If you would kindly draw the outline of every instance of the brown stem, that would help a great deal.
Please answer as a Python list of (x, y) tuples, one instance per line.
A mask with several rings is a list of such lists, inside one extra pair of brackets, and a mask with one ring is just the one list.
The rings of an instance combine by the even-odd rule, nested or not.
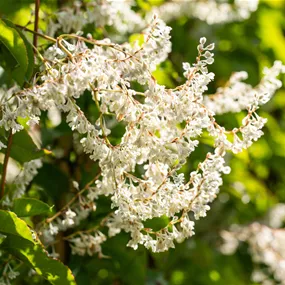
[(100, 228), (101, 227), (105, 226), (105, 224), (110, 216), (115, 213), (113, 212), (113, 210), (112, 212), (108, 213), (100, 222), (99, 224), (93, 227), (86, 230), (80, 230), (73, 233), (63, 238), (64, 240), (68, 240), (77, 235), (84, 234), (88, 234), (94, 232)]
[(29, 32), (33, 33), (33, 34), (41, 37), (46, 39), (47, 40), (51, 41), (55, 43), (57, 42), (56, 39), (43, 34), (32, 30), (28, 28), (27, 28), (24, 26), (18, 24), (14, 24), (16, 27), (17, 25), (17, 27)]
[(12, 142), (12, 138), (13, 136), (12, 129), (9, 134), (7, 146), (7, 150), (6, 151), (3, 166), (2, 175), (1, 188), (0, 201), (3, 197), (5, 192), (5, 184), (7, 169), (8, 162), (10, 154)]
[(71, 205), (79, 198), (79, 196), (83, 194), (100, 176), (101, 174), (101, 170), (90, 182), (85, 185), (83, 189), (78, 192), (67, 204), (63, 207), (53, 216), (45, 220), (47, 222), (45, 223), (50, 223), (59, 216)]
[(34, 30), (35, 34), (34, 32), (33, 42), (33, 44), (36, 48), (37, 46), (37, 42), (38, 36), (37, 34), (38, 30), (39, 16), (40, 0), (35, 0), (35, 15)]

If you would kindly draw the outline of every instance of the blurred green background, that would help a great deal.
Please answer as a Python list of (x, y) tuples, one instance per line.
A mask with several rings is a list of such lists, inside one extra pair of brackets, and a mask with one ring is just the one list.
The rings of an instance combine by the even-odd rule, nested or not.
[[(228, 154), (227, 158), (232, 169), (231, 173), (224, 177), (224, 182), (219, 195), (212, 205), (207, 217), (196, 223), (195, 236), (165, 253), (155, 255), (141, 247), (136, 251), (126, 247), (128, 235), (123, 233), (107, 241), (103, 246), (103, 253), (111, 258), (100, 259), (96, 256), (83, 256), (71, 255), (70, 249), (64, 242), (57, 247), (63, 260), (73, 271), (79, 285), (124, 284), (138, 285), (142, 284), (155, 285), (206, 285), (210, 284), (231, 285), (243, 285), (254, 284), (250, 278), (254, 265), (246, 245), (241, 246), (233, 256), (225, 256), (218, 250), (221, 243), (220, 231), (228, 228), (233, 224), (245, 224), (261, 219), (273, 205), (285, 202), (285, 89), (281, 88), (276, 94), (273, 99), (259, 110), (259, 114), (268, 119), (264, 131), (265, 135), (250, 148), (237, 155)], [(285, 63), (285, 1), (273, 0), (263, 0), (248, 20), (225, 24), (210, 25), (197, 19), (182, 17), (170, 22), (173, 48), (168, 60), (158, 66), (154, 74), (159, 83), (171, 88), (183, 83), (182, 62), (194, 62), (197, 51), (196, 47), (200, 37), (206, 37), (208, 41), (216, 43), (215, 54), (215, 62), (209, 69), (215, 73), (215, 81), (210, 84), (209, 93), (214, 93), (217, 87), (222, 86), (230, 76), (232, 72), (246, 70), (249, 75), (247, 82), (253, 85), (257, 84), (262, 76), (262, 69), (266, 66), (271, 66), (277, 58)], [(58, 127), (52, 128), (45, 113), (42, 119), (42, 137), (43, 147), (61, 155), (50, 156), (46, 159), (43, 167), (29, 188), (28, 196), (39, 198), (58, 209), (72, 196), (69, 189), (70, 179), (79, 181), (82, 186), (91, 179), (97, 170), (97, 165), (90, 161), (86, 154), (78, 153), (73, 142), (71, 131), (64, 121)], [(31, 2), (7, 0), (0, 3), (0, 13), (16, 23), (25, 25), (31, 17)], [(110, 201), (106, 198), (101, 198), (97, 204), (97, 210), (77, 228), (84, 229), (96, 224), (109, 213)], [(212, 148), (206, 137), (202, 137), (200, 146), (182, 170), (187, 175), (205, 156)], [(80, 100), (80, 105), (92, 122), (96, 120), (98, 111), (90, 96), (83, 96)], [(62, 1), (42, 0), (40, 28), (45, 29), (45, 13), (52, 13)], [(244, 114), (227, 114), (216, 117), (219, 123), (229, 128), (237, 126)], [(143, 13), (148, 11), (152, 5), (163, 4), (164, 0), (150, 2), (139, 0), (135, 9)], [(17, 279), (14, 284), (46, 284), (38, 276), (28, 277)], [(124, 132), (124, 125), (120, 124), (112, 130), (111, 142), (116, 143)], [(85, 32), (90, 32), (97, 38), (103, 38), (102, 30), (87, 26)], [(134, 36), (126, 35), (126, 39), (134, 40)], [(27, 269), (22, 268), (23, 273), (27, 275)], [(10, 5), (4, 4), (11, 1)]]

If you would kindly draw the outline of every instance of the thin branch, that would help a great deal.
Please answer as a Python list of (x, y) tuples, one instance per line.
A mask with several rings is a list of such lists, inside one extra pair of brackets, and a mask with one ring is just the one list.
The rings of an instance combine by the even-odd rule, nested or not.
[(47, 219), (46, 218), (46, 223), (50, 223), (59, 216), (67, 209), (69, 208), (69, 206), (73, 204), (79, 197), (80, 196), (97, 180), (100, 176), (101, 174), (101, 170), (93, 179), (84, 186), (84, 188), (79, 191), (67, 204), (63, 207), (53, 216)]
[(40, 4), (40, 0), (35, 0), (35, 16), (34, 27), (34, 31), (33, 44), (36, 48), (37, 46), (37, 40), (38, 34), (37, 36), (38, 31), (39, 15)]
[(100, 222), (99, 224), (93, 227), (86, 230), (80, 230), (73, 233), (63, 238), (64, 240), (68, 240), (73, 237), (77, 235), (84, 234), (88, 234), (97, 230), (101, 227), (105, 226), (105, 224), (110, 216), (115, 213), (113, 212), (113, 210), (112, 212), (108, 213)]
[(17, 26), (17, 27), (29, 32), (30, 32), (34, 34), (52, 42), (56, 43), (57, 41), (56, 39), (51, 37), (38, 32), (32, 30), (24, 26), (17, 24), (14, 25)]
[(5, 154), (3, 166), (2, 175), (1, 187), (0, 200), (3, 198), (5, 191), (5, 184), (7, 169), (8, 162), (10, 154), (12, 142), (12, 138), (13, 136), (12, 129), (9, 134), (8, 140), (6, 153)]

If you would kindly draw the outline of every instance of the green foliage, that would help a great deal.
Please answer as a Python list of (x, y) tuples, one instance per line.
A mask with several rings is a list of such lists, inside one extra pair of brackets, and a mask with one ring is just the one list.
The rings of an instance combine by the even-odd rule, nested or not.
[(1, 1), (0, 6), (0, 16), (10, 16), (17, 12), (20, 9), (24, 7), (28, 7), (29, 5), (33, 4), (34, 1), (32, 0), (20, 0), (18, 1), (13, 1), (13, 3), (10, 2), (12, 1)]
[(20, 217), (28, 217), (36, 215), (45, 214), (51, 212), (51, 210), (50, 206), (43, 202), (37, 199), (29, 198), (18, 198), (20, 199), (15, 199), (13, 205), (12, 209), (15, 214)]
[[(126, 247), (129, 234), (121, 234), (108, 240), (103, 246), (103, 252), (108, 258), (72, 255), (65, 242), (54, 245), (67, 266), (71, 268), (78, 285), (132, 284), (206, 285), (210, 284), (229, 285), (251, 285), (250, 276), (254, 266), (247, 248), (243, 247), (233, 256), (223, 256), (219, 250), (221, 242), (220, 231), (228, 228), (233, 224), (248, 224), (264, 217), (269, 208), (278, 203), (285, 203), (285, 93), (284, 88), (279, 90), (272, 101), (262, 108), (261, 115), (268, 118), (264, 137), (253, 145), (250, 149), (236, 156), (228, 155), (232, 170), (230, 175), (224, 176), (224, 184), (207, 217), (197, 222), (194, 237), (176, 246), (175, 250), (160, 254), (153, 254), (141, 247), (136, 251)], [(51, 151), (39, 172), (27, 189), (26, 197), (14, 200), (13, 210), (17, 215), (0, 209), (0, 250), (12, 255), (31, 267), (53, 284), (75, 284), (71, 271), (57, 260), (49, 258), (38, 239), (33, 239), (30, 229), (25, 222), (17, 217), (25, 217), (31, 228), (36, 228), (39, 221), (38, 215), (51, 215), (49, 205), (54, 205), (54, 211), (59, 211), (77, 192), (71, 185), (72, 180), (78, 181), (81, 188), (98, 173), (98, 165), (93, 163), (86, 154), (77, 152), (72, 137), (72, 132), (64, 121), (58, 127), (53, 127), (46, 113), (42, 113), (39, 131), (41, 135), (43, 147)], [(196, 46), (200, 36), (206, 36), (209, 42), (215, 42), (215, 62), (209, 69), (216, 74), (215, 83), (210, 84), (208, 93), (214, 93), (217, 88), (224, 85), (232, 72), (246, 70), (250, 76), (247, 82), (254, 85), (259, 81), (263, 67), (272, 63), (276, 59), (284, 60), (285, 1), (268, 1), (261, 1), (259, 9), (247, 21), (211, 26), (197, 19), (180, 18), (171, 22), (173, 47), (170, 59), (158, 66), (153, 75), (159, 83), (168, 87), (178, 86), (183, 83), (182, 62), (195, 62)], [(29, 81), (35, 72), (33, 50), (25, 35), (9, 21), (1, 19), (0, 24), (0, 64), (5, 70), (0, 79), (0, 83), (16, 81), (21, 85)], [(22, 165), (26, 162), (44, 156), (44, 150), (37, 147), (29, 133), (29, 127), (25, 125), (25, 130), (14, 134), (10, 157)], [(28, 22), (30, 18), (30, 4), (35, 1), (7, 1), (0, 1), (0, 15), (21, 24), (21, 20)], [(108, 197), (103, 197), (96, 201), (97, 210), (82, 222), (75, 230), (88, 229), (97, 225), (109, 212), (111, 202)], [(212, 148), (213, 140), (204, 133), (199, 139), (201, 148), (195, 152), (181, 170), (188, 178), (190, 173)], [(98, 110), (87, 91), (79, 100), (80, 107), (93, 124), (99, 118)], [(112, 116), (104, 116), (112, 132), (108, 138), (113, 145), (119, 144), (126, 127), (122, 122), (114, 126)], [(240, 120), (240, 115), (228, 114), (216, 118), (219, 122), (229, 128), (235, 128)], [(152, 6), (162, 4), (161, 0), (146, 1), (138, 0), (136, 9), (142, 14), (150, 10)], [(167, 225), (168, 217), (147, 220), (145, 224), (158, 229)], [(54, 12), (58, 1), (47, 1), (41, 1), (41, 11)], [(15, 281), (15, 285), (43, 284), (41, 279), (23, 278)], [(83, 31), (102, 38), (106, 31), (91, 25)], [(130, 42), (138, 41), (142, 45), (143, 39), (140, 34), (126, 35)], [(2, 128), (0, 141), (7, 145), (7, 135)], [(136, 175), (142, 175), (145, 171), (137, 167)], [(6, 151), (4, 147), (0, 150), (2, 159)], [(138, 90), (143, 92), (143, 86), (138, 86)]]
[(125, 245), (128, 241), (128, 237), (125, 233), (106, 241), (104, 245), (103, 251), (107, 258), (100, 259), (96, 258), (81, 257), (77, 256), (72, 256), (71, 262), (70, 266), (73, 272), (77, 272), (76, 279), (79, 285), (80, 284), (101, 285), (110, 284), (115, 280), (121, 284), (131, 284), (144, 285), (147, 277), (147, 254), (145, 250), (141, 248), (135, 251), (130, 248), (126, 248)]
[(12, 212), (0, 210), (0, 218), (1, 222), (0, 227), (0, 233), (8, 237), (1, 243), (0, 248), (8, 252), (21, 260), (25, 263), (34, 268), (39, 275), (41, 275), (52, 284), (57, 285), (74, 285), (76, 284), (73, 276), (70, 270), (59, 261), (47, 256), (47, 253), (37, 238), (33, 236), (32, 232), (24, 221), (20, 219)]
[(2, 55), (0, 59), (1, 61), (1, 66), (4, 62), (4, 68), (13, 79), (16, 80), (19, 85), (23, 85), (25, 80), (29, 80), (33, 72), (33, 67), (34, 63), (33, 52), (31, 45), (25, 37), (22, 32), (17, 29), (13, 23), (8, 20), (0, 19), (0, 41), (1, 43), (0, 48), (2, 52), (0, 54)]
[[(12, 143), (13, 145), (10, 156), (17, 161), (22, 164), (29, 161), (43, 156), (44, 154), (44, 150), (40, 150), (36, 145), (31, 137), (27, 131), (28, 130), (23, 130), (13, 135), (13, 141)], [(2, 129), (0, 137), (2, 142), (7, 143), (7, 139)], [(5, 149), (0, 149), (2, 150), (0, 151), (5, 153)]]

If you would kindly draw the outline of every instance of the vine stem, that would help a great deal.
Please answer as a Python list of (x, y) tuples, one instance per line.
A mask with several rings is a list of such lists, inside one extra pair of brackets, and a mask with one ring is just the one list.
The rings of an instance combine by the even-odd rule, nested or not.
[(5, 191), (5, 183), (7, 170), (8, 162), (10, 154), (12, 142), (13, 135), (12, 130), (11, 130), (9, 134), (8, 140), (6, 153), (5, 154), (3, 166), (2, 175), (1, 187), (0, 200), (3, 198)]
[(33, 33), (33, 34), (41, 37), (52, 42), (56, 43), (57, 41), (56, 39), (43, 34), (32, 30), (24, 26), (17, 24), (14, 25), (17, 26), (17, 27), (22, 29), (28, 32)]
[(33, 43), (34, 46), (37, 47), (38, 33), (37, 35), (38, 31), (39, 16), (40, 0), (35, 0), (35, 15), (34, 30)]
[(84, 186), (84, 188), (79, 191), (70, 201), (55, 214), (51, 217), (45, 220), (46, 223), (50, 223), (59, 216), (71, 205), (76, 201), (78, 197), (82, 194), (100, 177), (101, 173), (101, 170), (93, 179)]
[(107, 221), (109, 217), (113, 214), (114, 214), (113, 210), (112, 212), (108, 213), (100, 222), (99, 224), (93, 227), (86, 230), (80, 230), (73, 233), (63, 238), (64, 240), (68, 240), (73, 237), (77, 235), (84, 234), (88, 234), (95, 231), (101, 227), (103, 227)]

